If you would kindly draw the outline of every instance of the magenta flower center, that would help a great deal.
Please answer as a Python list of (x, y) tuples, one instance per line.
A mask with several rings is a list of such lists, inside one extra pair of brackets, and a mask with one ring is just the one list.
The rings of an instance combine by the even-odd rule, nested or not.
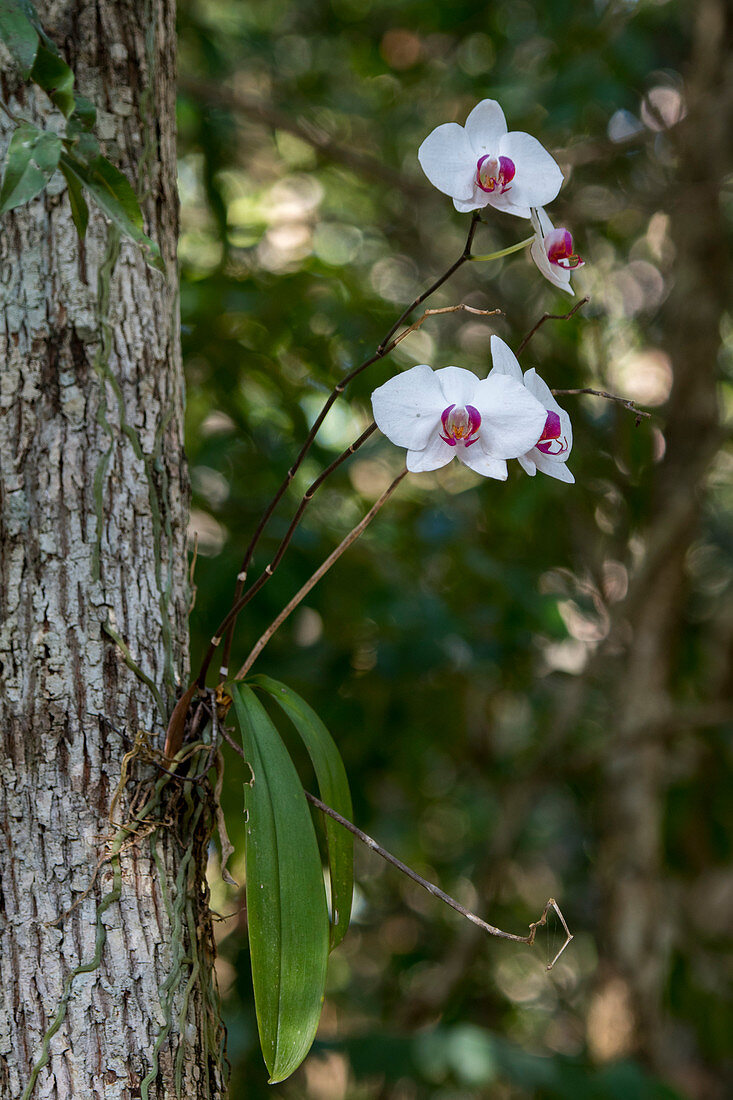
[(549, 455), (560, 455), (565, 453), (569, 450), (567, 438), (561, 435), (562, 429), (560, 418), (556, 412), (550, 410), (547, 414), (545, 426), (541, 437), (535, 447), (543, 453)]
[(567, 229), (557, 228), (547, 233), (544, 239), (544, 245), (548, 259), (552, 263), (564, 269), (574, 269), (584, 265), (584, 261), (577, 255), (573, 253), (573, 243), (571, 234)]
[(502, 156), (498, 157), (490, 155), (485, 155), (480, 158), (477, 163), (476, 184), (484, 191), (490, 193), (497, 190), (502, 194), (507, 191), (516, 171), (514, 163), (510, 158)]
[(470, 405), (463, 407), (452, 404), (445, 409), (441, 415), (443, 430), (440, 437), (448, 444), (454, 447), (461, 441), (467, 448), (477, 441), (481, 421), (481, 417), (477, 409)]

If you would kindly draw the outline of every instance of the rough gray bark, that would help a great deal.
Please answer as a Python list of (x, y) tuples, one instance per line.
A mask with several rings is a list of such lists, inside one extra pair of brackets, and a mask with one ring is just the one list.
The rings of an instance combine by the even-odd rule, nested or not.
[(672, 891), (663, 879), (662, 834), (670, 726), (674, 728), (675, 688), (678, 643), (684, 626), (687, 555), (699, 533), (707, 470), (723, 442), (717, 398), (718, 357), (721, 346), (721, 322), (730, 303), (731, 265), (719, 188), (731, 165), (730, 135), (733, 130), (733, 74), (730, 50), (730, 12), (721, 0), (707, 0), (697, 6), (693, 53), (686, 80), (687, 118), (675, 129), (674, 142), (678, 168), (667, 195), (671, 239), (675, 247), (675, 283), (664, 314), (665, 345), (674, 367), (674, 382), (665, 418), (666, 454), (656, 473), (655, 506), (643, 536), (645, 551), (624, 604), (619, 608), (612, 648), (622, 648), (621, 668), (611, 661), (618, 683), (606, 757), (602, 857), (602, 906), (605, 934), (602, 992), (611, 990), (605, 1018), (609, 1033), (619, 1036), (619, 1054), (635, 1049), (667, 1074), (677, 1059), (662, 1016), (672, 937), (681, 923)]
[[(167, 825), (122, 850), (120, 894), (116, 900), (114, 863), (97, 864), (110, 851), (110, 803), (138, 729), (150, 731), (159, 744), (165, 721), (149, 689), (129, 667), (109, 630), (119, 635), (168, 708), (188, 669), (185, 531), (189, 489), (182, 449), (183, 388), (177, 317), (175, 147), (174, 0), (51, 0), (38, 4), (40, 18), (74, 69), (79, 90), (96, 104), (107, 155), (127, 173), (142, 195), (148, 230), (161, 246), (169, 279), (147, 268), (135, 246), (118, 238), (94, 207), (85, 250), (79, 247), (62, 182), (4, 219), (0, 242), (0, 830), (0, 1097), (13, 1098), (32, 1095), (57, 1098), (220, 1097), (220, 1031), (210, 986), (210, 926), (202, 883), (209, 815), (192, 783), (155, 808)], [(40, 122), (54, 117), (44, 96), (31, 91), (3, 65), (3, 94), (20, 115)], [(65, 983), (81, 964), (89, 964), (72, 979), (64, 1021), (50, 1040), (48, 1062), (39, 1070), (46, 1035), (64, 1002)], [(1, 121), (0, 144), (6, 146), (11, 124)], [(130, 807), (123, 798), (115, 817), (124, 820)], [(152, 775), (137, 763), (134, 779)]]

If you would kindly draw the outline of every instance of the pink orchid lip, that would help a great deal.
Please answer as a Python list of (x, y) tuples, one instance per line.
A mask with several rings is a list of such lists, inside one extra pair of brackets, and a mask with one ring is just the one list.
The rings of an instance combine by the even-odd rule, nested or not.
[(476, 182), (479, 188), (488, 193), (492, 193), (498, 188), (502, 194), (507, 191), (516, 171), (515, 164), (510, 158), (503, 156), (484, 155), (477, 161)]
[(544, 246), (549, 262), (565, 269), (575, 269), (584, 265), (584, 261), (578, 255), (573, 253), (573, 245), (572, 236), (566, 228), (556, 228), (547, 233), (544, 238)]
[(441, 413), (441, 421), (445, 434), (440, 433), (440, 438), (450, 446), (455, 447), (458, 442), (462, 442), (467, 448), (477, 441), (481, 420), (480, 414), (475, 407), (468, 405), (461, 407), (451, 404)]
[(537, 449), (545, 454), (555, 456), (563, 454), (569, 450), (566, 437), (561, 435), (562, 428), (560, 417), (556, 412), (549, 409), (543, 433), (536, 445)]

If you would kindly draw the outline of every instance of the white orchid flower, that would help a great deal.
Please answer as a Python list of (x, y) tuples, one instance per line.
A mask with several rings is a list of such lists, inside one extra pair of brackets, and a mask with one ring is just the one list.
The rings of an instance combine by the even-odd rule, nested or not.
[(379, 429), (397, 446), (407, 448), (406, 465), (411, 473), (438, 470), (455, 458), (481, 475), (503, 480), (507, 478), (506, 459), (516, 457), (530, 450), (539, 439), (547, 418), (545, 408), (520, 381), (498, 374), (481, 380), (467, 369), (451, 366), (434, 371), (427, 365), (418, 365), (392, 378), (372, 393), (373, 416)]
[(535, 444), (525, 452), (517, 456), (520, 464), (527, 474), (534, 476), (538, 470), (556, 479), (571, 484), (576, 480), (566, 465), (572, 446), (572, 429), (569, 416), (558, 404), (549, 388), (532, 368), (522, 376), (520, 364), (507, 344), (496, 335), (491, 336), (491, 350), (493, 367), (487, 379), (509, 378), (523, 385), (530, 394), (540, 402), (545, 412), (545, 423)]
[(573, 241), (570, 232), (564, 228), (555, 228), (543, 208), (531, 208), (531, 220), (535, 233), (535, 237), (530, 247), (530, 252), (533, 260), (545, 278), (558, 288), (574, 296), (570, 282), (571, 272), (584, 265), (585, 261), (573, 252)]
[(503, 110), (495, 100), (485, 99), (470, 112), (464, 128), (455, 122), (436, 127), (418, 149), (418, 159), (428, 179), (437, 189), (453, 198), (456, 209), (462, 213), (489, 206), (525, 218), (530, 218), (530, 208), (543, 206), (556, 197), (563, 180), (562, 172), (552, 157), (535, 138), (523, 132), (508, 132)]

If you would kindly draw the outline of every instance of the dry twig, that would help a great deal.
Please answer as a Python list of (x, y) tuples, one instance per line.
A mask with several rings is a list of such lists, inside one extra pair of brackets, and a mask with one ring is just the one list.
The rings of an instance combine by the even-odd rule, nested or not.
[(639, 409), (633, 401), (611, 393), (590, 388), (577, 388), (575, 389), (553, 389), (551, 392), (555, 395), (580, 395), (585, 394), (600, 397), (619, 404), (635, 415), (637, 427), (643, 418), (651, 419), (651, 413)]
[(530, 341), (532, 337), (545, 322), (549, 320), (568, 320), (572, 318), (579, 309), (590, 301), (590, 297), (586, 296), (575, 304), (569, 312), (564, 315), (554, 315), (547, 313), (544, 314), (522, 340), (516, 353), (518, 357)]
[(308, 801), (348, 830), (366, 846), (434, 896), (448, 905), (468, 920), (493, 936), (533, 946), (538, 928), (546, 924), (548, 911), (553, 910), (560, 920), (566, 935), (564, 943), (553, 959), (546, 967), (551, 970), (573, 938), (562, 913), (554, 897), (548, 900), (540, 917), (529, 926), (530, 930), (528, 935), (522, 936), (504, 931), (490, 924), (469, 910), (434, 884), (428, 881), (336, 811), (308, 792), (304, 792)]
[(431, 316), (459, 312), (466, 312), (474, 315), (485, 316), (502, 315), (503, 311), (499, 309), (490, 310), (473, 307), (464, 303), (459, 303), (458, 305), (439, 308), (427, 309), (420, 318), (393, 339), (386, 350), (391, 351), (410, 334), (420, 328), (425, 321)]

